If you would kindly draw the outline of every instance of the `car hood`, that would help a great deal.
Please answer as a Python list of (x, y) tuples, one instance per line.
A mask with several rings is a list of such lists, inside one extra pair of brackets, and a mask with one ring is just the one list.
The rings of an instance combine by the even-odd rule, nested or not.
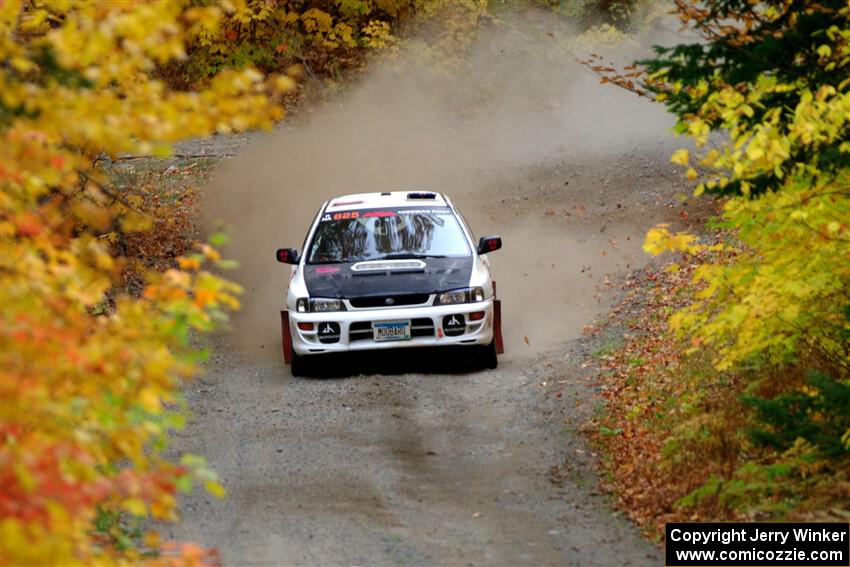
[(368, 265), (373, 269), (358, 269), (358, 264), (324, 264), (303, 266), (303, 278), (310, 297), (350, 298), (400, 294), (435, 293), (469, 286), (473, 267), (473, 256), (455, 258), (430, 258), (419, 260), (392, 262), (385, 262), (387, 269), (375, 269), (375, 263), (365, 262), (361, 264)]

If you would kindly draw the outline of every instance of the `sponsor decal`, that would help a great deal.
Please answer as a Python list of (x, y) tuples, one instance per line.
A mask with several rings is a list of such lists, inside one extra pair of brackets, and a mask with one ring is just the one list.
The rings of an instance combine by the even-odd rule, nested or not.
[(341, 269), (337, 267), (322, 266), (315, 268), (314, 272), (317, 274), (323, 274), (338, 273)]
[(335, 322), (322, 322), (318, 324), (318, 338), (321, 343), (326, 344), (339, 342), (340, 338), (340, 325)]
[(447, 207), (437, 208), (421, 208), (385, 209), (344, 211), (332, 213), (326, 213), (321, 217), (321, 222), (349, 220), (360, 218), (382, 218), (393, 217), (403, 215), (444, 215), (451, 214), (451, 210)]
[(444, 315), (442, 327), (446, 336), (458, 336), (463, 334), (466, 329), (466, 322), (464, 316), (460, 314), (454, 314), (445, 316)]
[(447, 206), (442, 208), (430, 208), (432, 209), (424, 208), (405, 209), (397, 211), (399, 215), (417, 215), (415, 214), (433, 215), (450, 214), (450, 210)]

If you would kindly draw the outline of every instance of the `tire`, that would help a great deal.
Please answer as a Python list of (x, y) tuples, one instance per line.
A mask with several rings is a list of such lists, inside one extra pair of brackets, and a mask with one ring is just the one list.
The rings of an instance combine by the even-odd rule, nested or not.
[(485, 346), (479, 347), (481, 349), (478, 355), (478, 362), (481, 369), (496, 369), (498, 366), (498, 358), (495, 338), (489, 345)]
[(290, 366), (291, 375), (294, 377), (306, 377), (310, 375), (310, 364), (306, 357), (297, 354), (293, 348)]

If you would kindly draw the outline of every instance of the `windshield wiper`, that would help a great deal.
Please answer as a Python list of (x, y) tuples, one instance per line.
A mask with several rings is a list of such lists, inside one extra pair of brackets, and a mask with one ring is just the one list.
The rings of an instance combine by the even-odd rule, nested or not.
[(437, 258), (444, 258), (447, 256), (443, 255), (417, 254), (412, 253), (395, 253), (382, 256), (378, 260), (405, 259), (414, 259)]

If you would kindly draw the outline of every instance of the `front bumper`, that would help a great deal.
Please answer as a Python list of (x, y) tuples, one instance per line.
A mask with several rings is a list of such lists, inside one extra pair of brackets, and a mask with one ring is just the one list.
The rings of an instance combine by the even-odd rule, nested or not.
[[(291, 346), (295, 353), (301, 356), (341, 352), (458, 345), (489, 345), (494, 339), (494, 301), (490, 299), (481, 302), (442, 306), (429, 306), (371, 309), (339, 312), (313, 313), (284, 312), (284, 351), (286, 357), (287, 335), (291, 335)], [(373, 340), (371, 323), (393, 322), (411, 321), (411, 336), (410, 340), (378, 341)], [(339, 339), (330, 343), (320, 341), (318, 330), (323, 322), (339, 324)], [(460, 314), (466, 323), (459, 334), (453, 336), (444, 330), (444, 318)], [(298, 323), (312, 323), (312, 330), (301, 330)], [(479, 320), (471, 320), (470, 314), (483, 312), (484, 316)]]

